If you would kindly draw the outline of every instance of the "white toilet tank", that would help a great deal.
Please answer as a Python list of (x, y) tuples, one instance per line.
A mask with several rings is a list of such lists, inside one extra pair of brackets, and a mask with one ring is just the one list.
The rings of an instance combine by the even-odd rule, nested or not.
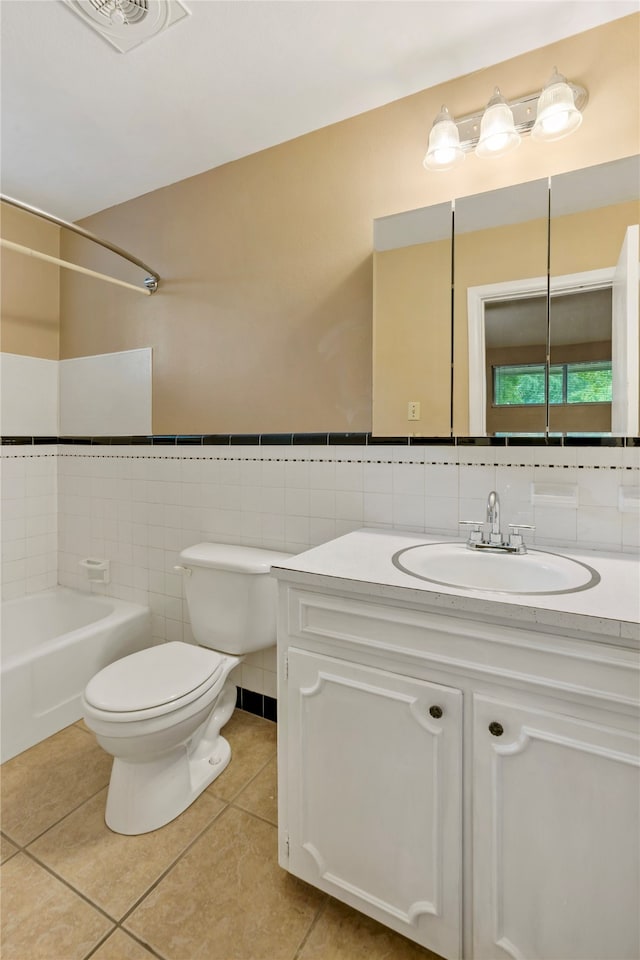
[(292, 554), (244, 546), (204, 542), (187, 548), (180, 553), (180, 563), (185, 569), (185, 590), (193, 635), (198, 644), (230, 655), (242, 655), (274, 645), (276, 641), (277, 584), (269, 575), (272, 565), (286, 561)]

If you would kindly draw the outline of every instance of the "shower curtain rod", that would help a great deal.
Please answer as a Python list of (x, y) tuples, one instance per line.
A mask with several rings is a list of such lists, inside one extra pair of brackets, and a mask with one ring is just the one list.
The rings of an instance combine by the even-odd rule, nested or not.
[(85, 229), (32, 206), (0, 193), (0, 201), (35, 215), (66, 229), (107, 249), (148, 273), (144, 280), (144, 288), (135, 285), (46, 254), (7, 240), (0, 239), (0, 244), (17, 252), (53, 263), (65, 268), (102, 279), (146, 295), (154, 293), (158, 288), (160, 279), (159, 275), (143, 262), (131, 254), (116, 245), (101, 239)]

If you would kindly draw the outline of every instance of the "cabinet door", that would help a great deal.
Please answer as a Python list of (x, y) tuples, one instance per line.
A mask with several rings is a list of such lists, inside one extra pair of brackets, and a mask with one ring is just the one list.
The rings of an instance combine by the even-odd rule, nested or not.
[(474, 771), (473, 796), (474, 960), (499, 960), (506, 957), (532, 960), (636, 960), (640, 955), (639, 922), (640, 811), (639, 736), (608, 725), (608, 713), (594, 710), (592, 722), (559, 715), (551, 709), (523, 707), (478, 695), (474, 697)]
[(461, 927), (461, 738), (462, 696), (459, 690), (293, 649), (289, 653), (288, 704), (288, 745), (289, 869), (294, 874), (449, 959), (460, 957)]

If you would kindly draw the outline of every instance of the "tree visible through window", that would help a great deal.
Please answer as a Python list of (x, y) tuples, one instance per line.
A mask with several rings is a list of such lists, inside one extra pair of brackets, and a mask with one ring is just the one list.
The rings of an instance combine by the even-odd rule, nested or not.
[[(549, 401), (552, 405), (595, 403), (610, 403), (612, 396), (612, 369), (610, 360), (577, 362), (551, 365), (549, 373)], [(512, 364), (493, 367), (493, 405), (498, 406), (522, 406), (541, 405), (545, 403), (545, 364)]]

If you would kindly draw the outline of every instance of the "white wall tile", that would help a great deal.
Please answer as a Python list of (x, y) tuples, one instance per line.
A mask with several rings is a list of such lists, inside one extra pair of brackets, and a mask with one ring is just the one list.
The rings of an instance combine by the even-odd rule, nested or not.
[(58, 541), (57, 530), (57, 459), (55, 446), (39, 445), (31, 446), (3, 447), (1, 461), (2, 473), (0, 484), (2, 522), (1, 526), (3, 598), (7, 599), (53, 586), (57, 580)]
[(457, 498), (459, 491), (459, 469), (457, 465), (436, 463), (426, 463), (425, 468), (425, 484), (427, 497), (443, 498)]
[[(484, 520), (488, 490), (496, 488), (501, 498), (503, 530), (509, 522), (538, 523), (535, 535), (526, 535), (527, 541), (545, 544), (595, 545), (630, 550), (638, 547), (637, 517), (617, 512), (617, 490), (621, 483), (638, 484), (640, 462), (622, 458), (618, 467), (605, 462), (576, 469), (584, 451), (571, 449), (560, 455), (556, 448), (514, 448), (495, 457), (491, 447), (474, 454), (479, 463), (471, 467), (467, 448), (416, 447), (419, 464), (411, 447), (323, 447), (321, 459), (318, 447), (176, 448), (169, 461), (156, 449), (124, 448), (107, 456), (79, 447), (64, 446), (58, 461), (60, 484), (60, 580), (71, 585), (79, 583), (77, 562), (92, 544), (113, 552), (116, 583), (112, 587), (124, 596), (146, 596), (153, 610), (153, 636), (160, 641), (177, 635), (192, 643), (181, 578), (172, 571), (180, 548), (202, 540), (243, 543), (296, 552), (365, 525), (423, 530), (446, 536), (464, 537), (458, 526), (458, 517)], [(39, 485), (32, 483), (28, 518), (25, 498), (6, 501), (19, 505), (2, 522), (16, 544), (6, 562), (20, 561), (29, 522), (39, 520), (28, 536), (34, 539), (48, 535), (42, 524), (51, 520), (46, 512), (31, 516), (33, 509), (47, 510), (51, 497), (34, 495)], [(535, 475), (552, 482), (582, 485), (579, 509), (532, 507), (528, 490)], [(244, 664), (241, 683), (247, 688), (275, 696), (275, 663), (255, 662)], [(17, 590), (28, 581), (15, 580), (6, 589)], [(11, 465), (12, 478), (20, 477), (22, 468)]]

